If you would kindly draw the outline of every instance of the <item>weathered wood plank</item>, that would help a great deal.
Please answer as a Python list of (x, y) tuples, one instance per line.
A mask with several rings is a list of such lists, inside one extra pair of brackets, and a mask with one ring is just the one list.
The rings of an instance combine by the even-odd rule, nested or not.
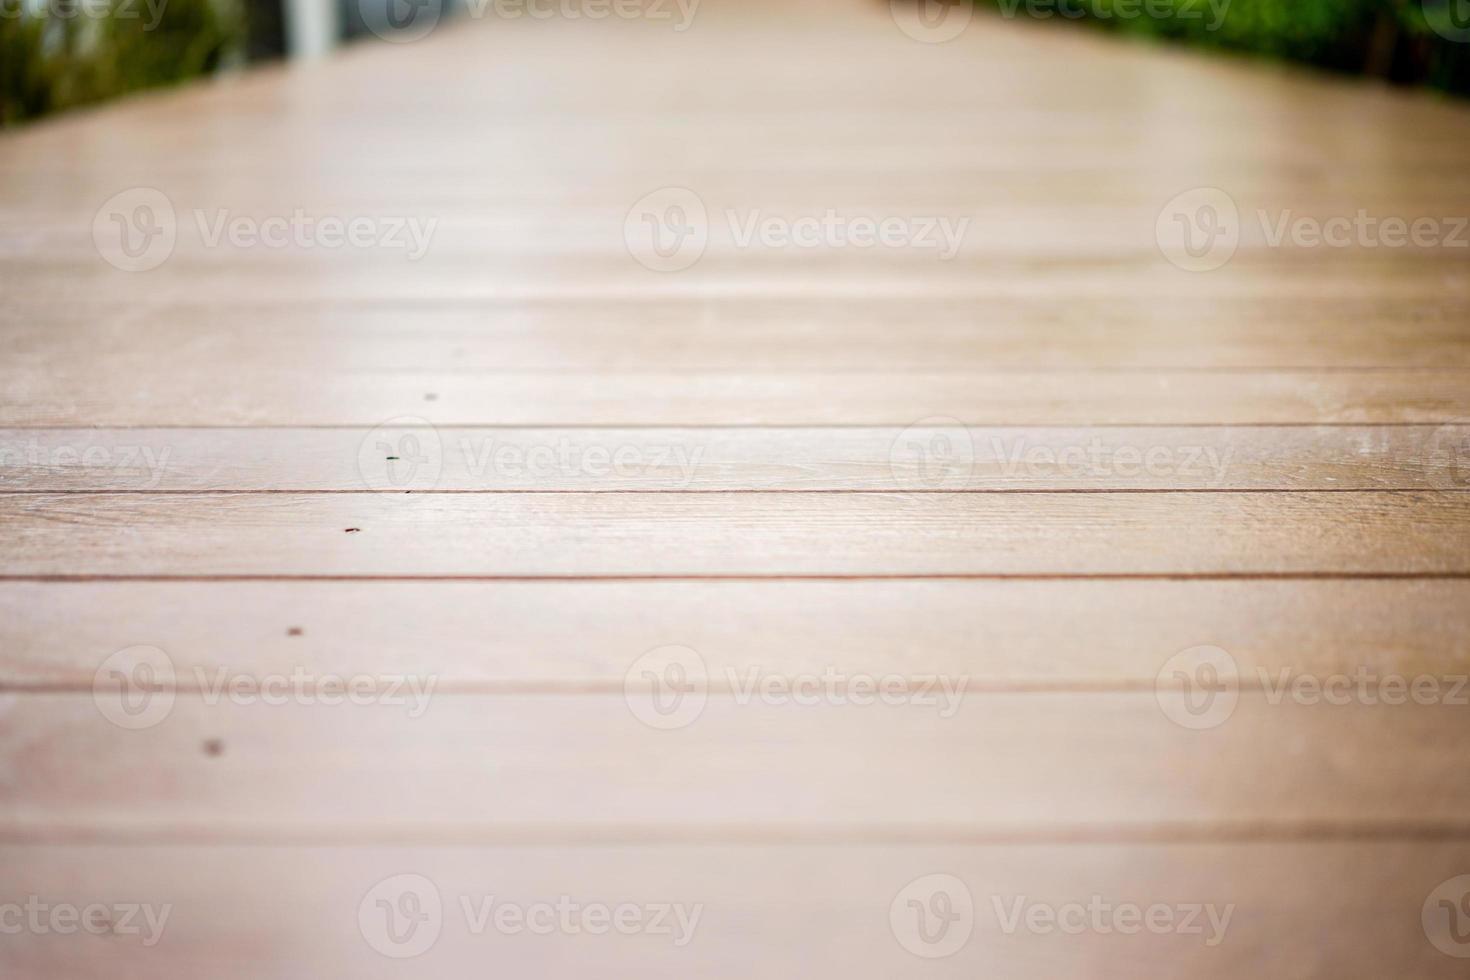
[[(1441, 881), (1470, 865), (1470, 849), (1462, 842), (1317, 843), (820, 846), (641, 845), (560, 847), (12, 846), (0, 848), (7, 873), (0, 900), (150, 905), (163, 926), (155, 945), (144, 914), (123, 935), (11, 935), (0, 947), (0, 967), (10, 976), (217, 976), (269, 980), (290, 974), (368, 978), (483, 976), (487, 963), (515, 976), (588, 974), (715, 978), (844, 976), (866, 980), (917, 975), (940, 977), (1085, 975), (1113, 980), (1175, 973), (1224, 980), (1250, 974), (1268, 960), (1279, 976), (1327, 975), (1361, 980), (1406, 973), (1427, 979), (1461, 977), (1463, 961), (1438, 952), (1421, 927), (1421, 910)], [(943, 949), (915, 936), (909, 897), (923, 905), (933, 883), (971, 901), (953, 906), (956, 950), (946, 958), (916, 957)], [(415, 934), (401, 918), (391, 938), (379, 897), (389, 903), (415, 889), (439, 898), (440, 915)], [(497, 927), (493, 912), (556, 903), (565, 897), (573, 926), (533, 930), (510, 915)], [(1009, 928), (1018, 899), (1024, 908), (1096, 907), (1100, 918), (1069, 912), (1066, 932), (1042, 915)], [(624, 934), (581, 918), (583, 908), (633, 904)], [(1149, 929), (1115, 913), (1129, 905), (1162, 907)], [(655, 928), (652, 907), (682, 904), (693, 929), (680, 930), (672, 908)], [(414, 959), (395, 959), (381, 953), (412, 953), (414, 938), (428, 947)], [(951, 876), (908, 891), (913, 882), (935, 874)], [(947, 936), (931, 921), (929, 938)]]
[(312, 370), (146, 374), (146, 384), (134, 376), (60, 369), (20, 371), (0, 394), (0, 422), (7, 426), (312, 425), (372, 426), (398, 417), (430, 415), (441, 425), (687, 425), (827, 425), (905, 426), (936, 415), (978, 426), (1392, 423), (1440, 424), (1470, 417), (1470, 384), (1464, 371), (1422, 369), (1376, 372), (1287, 371), (1267, 372), (848, 372), (840, 374), (696, 372), (333, 372)]
[[(918, 840), (1003, 838), (1051, 841), (1119, 835), (1152, 838), (1342, 833), (1469, 833), (1470, 782), (1451, 778), (1470, 730), (1464, 686), (1439, 685), (1436, 703), (1347, 701), (1309, 704), (1252, 691), (1206, 699), (1199, 692), (963, 694), (957, 677), (871, 692), (846, 673), (787, 691), (701, 695), (692, 679), (670, 686), (634, 674), (625, 694), (440, 695), (420, 673), (397, 685), (289, 676), (257, 691), (227, 682), (219, 692), (173, 696), (135, 686), (147, 680), (119, 661), (130, 688), (23, 696), (9, 703), (0, 744), (0, 835), (15, 840), (260, 840), (276, 834), (333, 842), (391, 839), (469, 841), (640, 839), (862, 839), (874, 833)], [(645, 661), (658, 678), (673, 660)]]
[(0, 582), (0, 687), (89, 690), (100, 667), (120, 649), (143, 643), (166, 651), (181, 690), (204, 690), (219, 669), (258, 678), (295, 669), (340, 676), (434, 674), (441, 690), (514, 691), (595, 690), (618, 694), (630, 667), (647, 651), (673, 643), (698, 652), (715, 687), (728, 688), (730, 670), (742, 677), (753, 667), (785, 678), (835, 667), (879, 676), (941, 673), (969, 677), (969, 689), (1153, 689), (1159, 672), (1176, 653), (1203, 644), (1221, 647), (1234, 659), (1243, 686), (1262, 688), (1287, 676), (1470, 674), (1470, 581), (1466, 580), (1028, 580), (536, 582)]
[(743, 494), (332, 494), (166, 495), (14, 494), (0, 496), (0, 533), (10, 545), (0, 561), (2, 575), (291, 576), (773, 576), (1313, 574), (1470, 574), (1470, 494), (1429, 491), (1338, 493)]
[(386, 427), (350, 429), (0, 429), (0, 490), (32, 492), (109, 490), (144, 492), (218, 491), (693, 491), (1094, 490), (1311, 490), (1448, 489), (1460, 486), (1455, 451), (1470, 435), (1470, 425), (1360, 427), (1115, 427), (1014, 429), (967, 428), (944, 418), (900, 428), (436, 428), (423, 419), (403, 418)]

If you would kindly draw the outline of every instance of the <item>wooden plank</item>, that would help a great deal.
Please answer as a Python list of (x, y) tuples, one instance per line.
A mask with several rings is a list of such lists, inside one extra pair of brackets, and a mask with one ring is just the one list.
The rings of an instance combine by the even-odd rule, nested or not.
[(259, 372), (149, 373), (144, 385), (134, 376), (59, 369), (19, 373), (0, 394), (0, 423), (7, 426), (304, 425), (373, 426), (396, 417), (429, 415), (440, 425), (827, 425), (905, 426), (936, 415), (984, 426), (1392, 423), (1439, 424), (1470, 417), (1470, 386), (1463, 371), (1420, 369), (1378, 372), (1000, 372), (696, 373), (690, 372), (444, 373), (284, 371)]
[(1341, 490), (1453, 488), (1459, 485), (1452, 452), (1470, 436), (1470, 425), (1379, 427), (1115, 427), (1019, 429), (967, 428), (941, 419), (909, 428), (575, 428), (549, 429), (437, 427), (404, 419), (388, 427), (345, 429), (0, 429), (0, 490), (15, 492), (97, 491), (164, 492), (217, 491), (637, 491), (1150, 490)]
[(3, 575), (290, 576), (772, 576), (1312, 574), (1468, 574), (1470, 566), (1470, 494), (1430, 492), (1333, 493), (1024, 494), (533, 494), (451, 495), (375, 494), (155, 495), (19, 494), (0, 496), (0, 532), (10, 545), (0, 564)]
[[(1462, 677), (1437, 688), (1438, 703), (1303, 702), (1240, 691), (1233, 701), (1201, 701), (1197, 692), (963, 694), (957, 677), (871, 694), (840, 668), (836, 678), (778, 694), (699, 694), (699, 686), (659, 693), (635, 675), (625, 696), (437, 694), (421, 673), (393, 685), (289, 675), (258, 691), (227, 683), (216, 693), (177, 695), (103, 686), (96, 694), (33, 694), (12, 700), (3, 720), (9, 736), (0, 742), (0, 835), (11, 840), (220, 841), (284, 838), (328, 842), (430, 840), (475, 842), (606, 840), (982, 840), (1195, 839), (1338, 833), (1469, 834), (1470, 782), (1445, 777), (1460, 762), (1470, 726)], [(1215, 727), (1192, 730), (1175, 719), (1203, 718)]]
[(61, 304), (32, 302), (20, 294), (0, 297), (0, 321), (11, 340), (6, 375), (69, 364), (139, 376), (215, 371), (221, 363), (257, 370), (295, 369), (445, 372), (530, 370), (842, 371), (1267, 368), (1470, 367), (1470, 305), (1436, 293), (1402, 300), (1345, 301), (1332, 296), (1273, 302), (1239, 297), (1166, 301), (1150, 294), (1058, 306), (1051, 297), (970, 304), (921, 298), (902, 300), (647, 300), (367, 304), (349, 301), (329, 305), (273, 302), (267, 295), (227, 306), (195, 298), (124, 306), (80, 296)]
[(25, 241), (5, 263), (33, 298), (60, 304), (80, 290), (131, 306), (205, 295), (227, 305), (266, 295), (290, 303), (363, 302), (596, 300), (720, 298), (899, 300), (921, 297), (976, 303), (1005, 298), (1042, 299), (1068, 294), (1076, 302), (1149, 294), (1167, 300), (1243, 296), (1261, 300), (1298, 301), (1325, 293), (1351, 299), (1405, 301), (1437, 292), (1460, 303), (1470, 296), (1470, 264), (1453, 248), (1443, 253), (1326, 255), (1308, 250), (1242, 250), (1226, 267), (1204, 275), (1175, 268), (1160, 253), (1151, 228), (1137, 233), (1130, 249), (1109, 245), (1055, 259), (977, 250), (945, 263), (926, 251), (871, 253), (831, 247), (806, 256), (780, 249), (712, 250), (685, 272), (667, 275), (642, 268), (631, 255), (616, 228), (600, 249), (583, 253), (534, 253), (512, 247), (428, 254), (414, 263), (403, 249), (360, 250), (355, 255), (319, 249), (292, 250), (220, 248), (176, 256), (143, 276), (107, 266), (85, 238), (76, 242), (72, 255), (36, 255)]
[(180, 690), (206, 690), (219, 669), (258, 679), (295, 670), (340, 676), (434, 674), (439, 691), (600, 691), (619, 694), (631, 665), (648, 650), (673, 644), (695, 650), (715, 687), (728, 690), (731, 670), (743, 679), (751, 668), (789, 679), (835, 667), (876, 676), (938, 674), (968, 677), (968, 690), (1153, 690), (1160, 670), (1179, 652), (1204, 644), (1224, 648), (1235, 661), (1242, 686), (1262, 688), (1282, 675), (1470, 675), (1470, 580), (1070, 580), (436, 582), (0, 582), (0, 689), (89, 690), (104, 662), (122, 648), (143, 644), (166, 651)]
[[(398, 978), (410, 971), (440, 977), (482, 976), (487, 963), (514, 976), (586, 974), (721, 978), (842, 976), (856, 978), (1086, 975), (1111, 980), (1175, 974), (1222, 979), (1252, 974), (1268, 957), (1278, 975), (1380, 980), (1383, 976), (1460, 977), (1464, 962), (1437, 951), (1421, 926), (1421, 910), (1439, 883), (1470, 864), (1464, 842), (1330, 842), (1209, 845), (1107, 844), (972, 846), (705, 846), (533, 847), (36, 846), (0, 848), (7, 873), (0, 900), (151, 905), (163, 928), (150, 948), (146, 916), (136, 916), (139, 932), (106, 936), (21, 934), (0, 945), (0, 968), (13, 977), (67, 975), (227, 976), (241, 980), (274, 980), (284, 975)], [(907, 904), (911, 883), (937, 873), (952, 878), (930, 882), (971, 898), (957, 927), (969, 936), (945, 958), (920, 958), (899, 940), (930, 956), (938, 950), (912, 935)], [(410, 960), (381, 954), (413, 952), (403, 921), (392, 943), (377, 898), (395, 899), (415, 886), (438, 895), (440, 915), (425, 922), (424, 951)], [(550, 935), (480, 913), (559, 902), (577, 905), (572, 932), (558, 915)], [(1096, 905), (1100, 918), (1069, 919), (1068, 929), (1007, 927), (1017, 901), (1027, 908)], [(644, 928), (601, 934), (582, 926), (582, 908), (635, 904)], [(1136, 928), (1113, 913), (1124, 904), (1165, 906), (1153, 928)], [(654, 928), (652, 907), (683, 904), (692, 930)], [(1219, 930), (1201, 907), (1186, 927), (1185, 906), (1214, 906)]]

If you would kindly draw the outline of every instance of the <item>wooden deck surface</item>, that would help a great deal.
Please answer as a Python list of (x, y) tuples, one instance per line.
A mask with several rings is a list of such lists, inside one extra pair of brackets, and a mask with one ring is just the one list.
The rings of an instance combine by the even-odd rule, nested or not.
[[(361, 43), (319, 63), (267, 69), (62, 117), (0, 138), (0, 974), (10, 978), (783, 977), (1464, 977), (1470, 940), (1470, 483), (1470, 106), (1341, 79), (977, 12), (950, 41), (901, 3), (702, 0), (685, 29), (672, 2), (631, 17), (463, 17), (412, 43)], [(1271, 243), (1275, 223), (1357, 216), (1435, 222), (1436, 240)], [(1169, 239), (1177, 200), (1235, 207), (1239, 246), (1213, 270)], [(863, 220), (966, 225), (954, 248), (843, 241)], [(812, 246), (742, 238), (742, 228), (827, 221)], [(332, 244), (323, 219), (361, 223), (363, 241)], [(306, 216), (279, 246), (248, 237)], [(1230, 220), (1190, 203), (1185, 222)]]

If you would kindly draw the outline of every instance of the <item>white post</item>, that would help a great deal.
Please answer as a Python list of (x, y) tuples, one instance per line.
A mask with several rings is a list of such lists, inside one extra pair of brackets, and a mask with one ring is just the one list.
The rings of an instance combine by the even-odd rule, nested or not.
[(290, 57), (298, 59), (317, 58), (329, 53), (337, 43), (342, 33), (337, 0), (284, 0), (287, 41)]

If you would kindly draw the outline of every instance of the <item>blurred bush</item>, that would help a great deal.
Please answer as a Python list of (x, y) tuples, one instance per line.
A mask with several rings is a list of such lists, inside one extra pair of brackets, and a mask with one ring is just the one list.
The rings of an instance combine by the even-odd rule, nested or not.
[[(1462, 23), (1470, 6), (1465, 0), (1146, 0), (988, 0), (992, 5), (1015, 15), (1066, 19), (1060, 11), (1120, 31), (1182, 39), (1189, 42), (1298, 60), (1342, 71), (1374, 75), (1409, 84), (1422, 84), (1470, 95), (1470, 23)], [(1140, 14), (1140, 10), (1168, 11), (1163, 17)]]
[(0, 125), (8, 125), (54, 111), (153, 86), (170, 84), (211, 72), (241, 53), (245, 36), (242, 12), (235, 0), (0, 0)]

